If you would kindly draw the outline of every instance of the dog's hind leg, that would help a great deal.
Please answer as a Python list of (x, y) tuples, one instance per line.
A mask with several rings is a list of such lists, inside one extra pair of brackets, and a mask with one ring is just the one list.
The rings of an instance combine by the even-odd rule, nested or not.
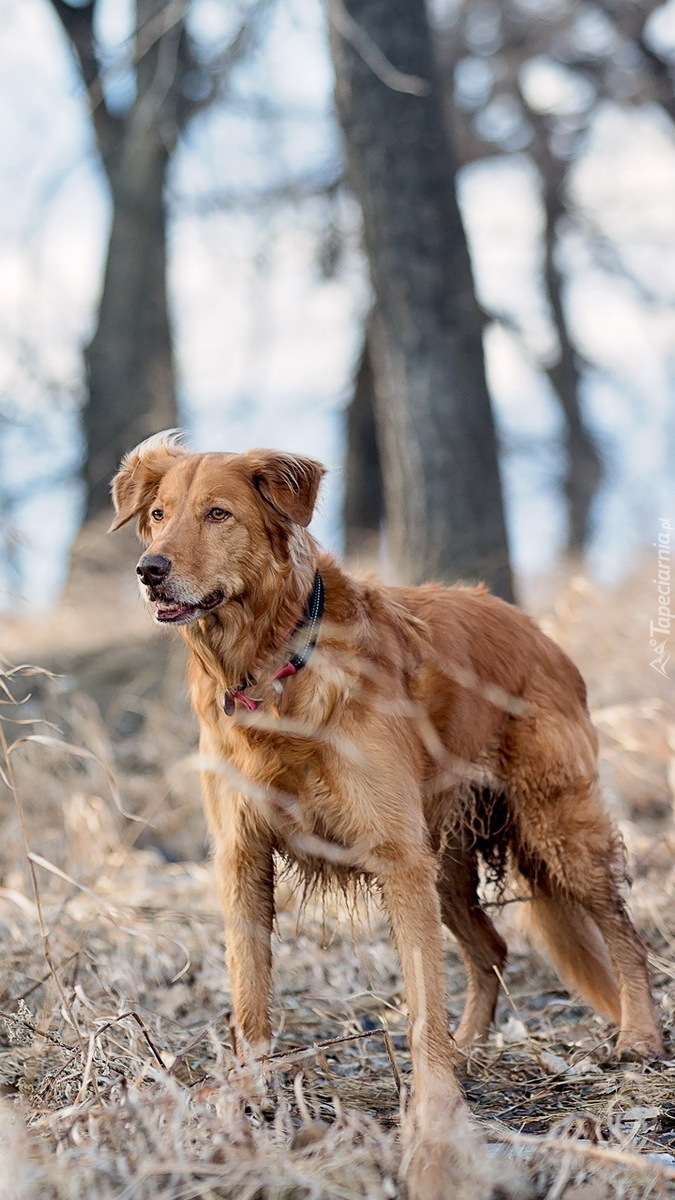
[(442, 920), (458, 942), (466, 971), (467, 991), (463, 1015), (454, 1036), (460, 1048), (485, 1040), (494, 1017), (499, 988), (499, 980), (495, 968), (501, 971), (506, 961), (507, 946), (479, 904), (478, 893), (478, 871), (475, 851), (456, 840), (450, 840), (442, 851), (437, 882), (441, 905)]
[(583, 779), (577, 783), (551, 789), (545, 794), (514, 806), (519, 842), (518, 854), (520, 869), (530, 879), (535, 897), (529, 914), (524, 915), (562, 977), (605, 1015), (621, 1017), (617, 1051), (627, 1057), (658, 1057), (664, 1050), (652, 999), (645, 948), (629, 916), (621, 889), (627, 882), (622, 841), (617, 829), (601, 803), (595, 780)]

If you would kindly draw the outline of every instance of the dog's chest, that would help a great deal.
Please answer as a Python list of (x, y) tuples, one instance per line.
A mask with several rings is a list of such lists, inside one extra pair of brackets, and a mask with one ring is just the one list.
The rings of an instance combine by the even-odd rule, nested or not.
[[(296, 830), (289, 825), (287, 830), (281, 830), (281, 836), (285, 843), (285, 848), (291, 855), (302, 852), (303, 858), (309, 852), (321, 855), (322, 849), (318, 842), (325, 842), (327, 853), (329, 846), (345, 848), (352, 834), (350, 817), (351, 807), (348, 787), (328, 775), (322, 768), (322, 764), (315, 762), (308, 766), (297, 792), (297, 816), (301, 831), (299, 838)], [(314, 851), (310, 850), (311, 839), (317, 839)], [(310, 837), (309, 845), (303, 835)]]
[(258, 816), (266, 819), (280, 848), (290, 855), (308, 853), (312, 843), (320, 854), (320, 848), (315, 839), (343, 846), (354, 838), (353, 822), (355, 789), (352, 773), (335, 751), (322, 747), (318, 739), (287, 735), (278, 737), (272, 732), (233, 725), (227, 725), (228, 741), (221, 737), (220, 746), (236, 777), (243, 781), (242, 794), (246, 794), (246, 781), (250, 782)]
[(349, 886), (349, 880), (369, 872), (361, 846), (362, 839), (354, 826), (354, 815), (348, 790), (329, 781), (324, 775), (307, 773), (304, 789), (297, 796), (296, 818), (275, 826), (275, 845), (282, 858), (306, 880), (328, 885)]

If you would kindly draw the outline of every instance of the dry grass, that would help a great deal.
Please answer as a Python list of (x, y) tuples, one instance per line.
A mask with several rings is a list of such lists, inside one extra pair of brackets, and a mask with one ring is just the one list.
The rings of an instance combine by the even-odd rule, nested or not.
[[(267, 1088), (262, 1087), (259, 1065), (238, 1066), (232, 1053), (221, 929), (194, 778), (179, 762), (192, 748), (194, 732), (185, 704), (180, 657), (169, 643), (118, 630), (114, 640), (86, 636), (86, 653), (78, 649), (69, 621), (68, 645), (41, 657), (61, 678), (21, 671), (1, 677), (16, 703), (3, 696), (4, 786), (0, 818), (0, 1200), (185, 1199), (192, 1197), (392, 1198), (400, 1195), (398, 1124), (409, 1068), (399, 974), (384, 920), (376, 909), (348, 913), (334, 902), (299, 913), (282, 884), (276, 941), (275, 1054), (266, 1065)], [(465, 1091), (495, 1153), (521, 1158), (540, 1200), (604, 1200), (675, 1195), (675, 1061), (644, 1067), (611, 1060), (612, 1036), (601, 1021), (570, 1000), (517, 936), (517, 903), (499, 910), (512, 947), (494, 1038), (466, 1064)], [(580, 579), (568, 581), (546, 627), (567, 647), (585, 672), (602, 737), (607, 790), (623, 816), (636, 879), (633, 908), (652, 949), (657, 993), (667, 1029), (675, 1011), (675, 839), (671, 825), (674, 731), (668, 684), (649, 668), (645, 597), (639, 581), (610, 600)], [(448, 983), (452, 1016), (461, 1010), (464, 983), (453, 941), (447, 937)]]

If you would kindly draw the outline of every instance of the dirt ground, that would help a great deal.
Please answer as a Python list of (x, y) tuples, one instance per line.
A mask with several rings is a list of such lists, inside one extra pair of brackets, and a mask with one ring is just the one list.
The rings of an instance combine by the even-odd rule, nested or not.
[[(133, 607), (116, 613), (114, 629), (63, 611), (38, 626), (19, 623), (5, 629), (0, 764), (0, 1200), (182, 1200), (193, 1197), (393, 1200), (400, 1195), (398, 1124), (410, 1073), (398, 966), (384, 918), (373, 903), (348, 908), (333, 898), (300, 907), (290, 885), (281, 881), (275, 950), (274, 1053), (267, 1065), (268, 1092), (260, 1091), (256, 1065), (238, 1066), (232, 1051), (222, 933), (196, 782), (195, 729), (186, 704), (181, 648)], [(675, 1059), (645, 1066), (613, 1060), (614, 1032), (566, 992), (518, 935), (518, 902), (499, 902), (487, 896), (512, 948), (492, 1041), (465, 1063), (462, 1085), (491, 1155), (522, 1165), (524, 1192), (543, 1200), (586, 1200), (675, 1195)], [(675, 1015), (675, 833), (672, 822), (675, 758), (672, 683), (649, 668), (649, 566), (611, 597), (579, 576), (550, 582), (531, 600), (546, 629), (568, 649), (588, 679), (592, 709), (602, 739), (604, 787), (623, 827), (634, 877), (633, 912), (649, 948), (660, 1012), (668, 1034)], [(449, 934), (446, 959), (451, 1020), (461, 1012), (465, 980)]]

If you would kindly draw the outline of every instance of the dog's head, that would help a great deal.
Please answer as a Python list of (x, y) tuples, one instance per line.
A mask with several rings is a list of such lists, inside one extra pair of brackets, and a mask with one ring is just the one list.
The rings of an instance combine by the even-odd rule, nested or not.
[(241, 454), (215, 453), (193, 454), (182, 445), (175, 430), (144, 441), (125, 457), (111, 487), (116, 514), (111, 531), (137, 517), (139, 535), (147, 548), (136, 567), (143, 596), (154, 605), (154, 619), (163, 624), (186, 625), (230, 601), (261, 590), (262, 585), (278, 587), (294, 566), (305, 530), (311, 519), (324, 469), (318, 462), (301, 456), (272, 451), (254, 450)]

